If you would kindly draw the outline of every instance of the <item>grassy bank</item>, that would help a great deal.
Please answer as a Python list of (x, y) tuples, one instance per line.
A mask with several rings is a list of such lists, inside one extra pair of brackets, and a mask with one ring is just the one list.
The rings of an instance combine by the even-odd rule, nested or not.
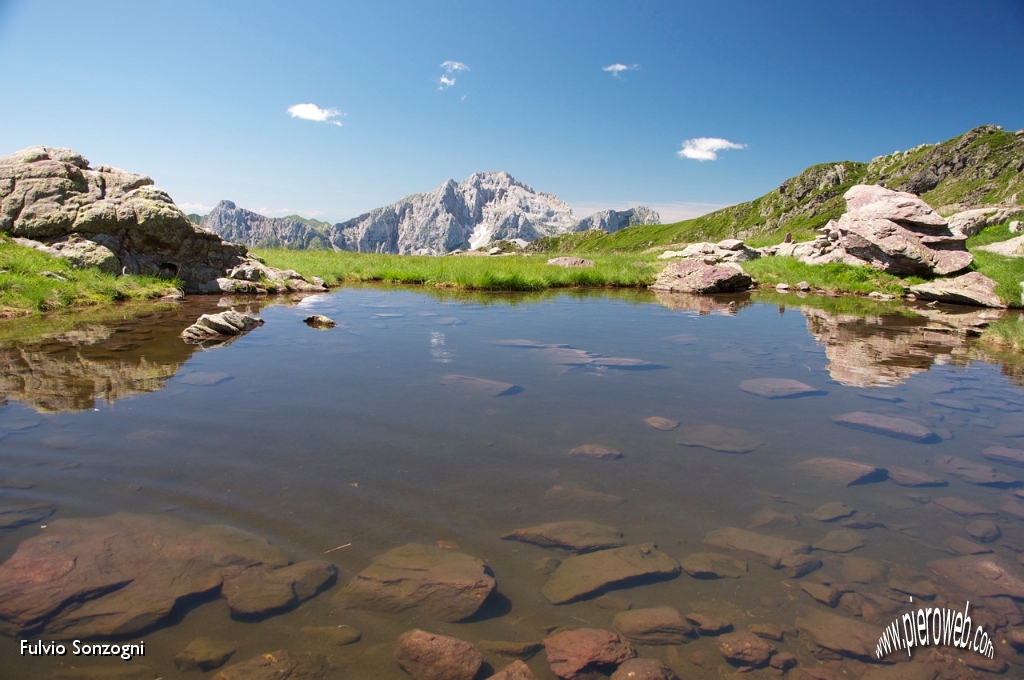
[(742, 264), (743, 268), (763, 287), (773, 288), (777, 283), (787, 283), (792, 286), (804, 280), (813, 288), (820, 289), (829, 293), (866, 295), (874, 291), (899, 296), (903, 295), (905, 286), (923, 282), (923, 278), (911, 277), (902, 278), (876, 270), (872, 268), (835, 263), (816, 265), (805, 264), (793, 257), (764, 257)]
[(651, 258), (644, 259), (635, 255), (614, 255), (604, 254), (591, 258), (596, 264), (591, 268), (568, 268), (546, 265), (547, 255), (515, 255), (496, 257), (450, 256), (408, 256), (362, 253), (282, 250), (282, 249), (254, 251), (270, 266), (295, 270), (306, 276), (318, 276), (329, 284), (349, 282), (378, 282), (459, 288), (468, 290), (527, 291), (573, 287), (639, 287), (648, 285), (654, 281), (658, 267)]
[(101, 272), (97, 269), (75, 269), (65, 260), (34, 249), (20, 246), (0, 236), (0, 318), (97, 305), (120, 301), (151, 299), (165, 295), (173, 289), (174, 282), (153, 277), (133, 276), (115, 276)]

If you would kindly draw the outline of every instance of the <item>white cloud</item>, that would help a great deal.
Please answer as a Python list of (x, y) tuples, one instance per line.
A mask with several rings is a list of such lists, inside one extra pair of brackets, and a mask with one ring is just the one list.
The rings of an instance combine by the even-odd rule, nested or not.
[(274, 208), (262, 206), (253, 211), (266, 216), (281, 215), (290, 215), (297, 214), (304, 217), (313, 218), (323, 215), (325, 211), (319, 210), (298, 210), (291, 208)]
[(323, 109), (311, 103), (303, 103), (290, 106), (286, 111), (294, 118), (298, 118), (318, 122), (326, 122), (334, 125), (341, 126), (342, 124), (340, 120), (333, 119), (346, 115), (336, 108), (327, 108)]
[(680, 158), (687, 158), (702, 161), (712, 161), (717, 160), (719, 151), (730, 149), (741, 149), (746, 148), (746, 144), (735, 143), (721, 138), (700, 137), (685, 140), (681, 149), (677, 152)]
[(199, 203), (182, 202), (177, 204), (183, 211), (196, 213), (205, 212), (210, 212), (214, 207)]
[(443, 75), (439, 78), (439, 85), (438, 90), (443, 90), (450, 87), (454, 86), (456, 82), (456, 78), (449, 78)]
[(610, 73), (617, 78), (621, 77), (621, 73), (630, 70), (639, 70), (640, 66), (637, 64), (627, 65), (619, 63), (615, 63), (608, 66), (602, 67), (602, 70)]
[(471, 70), (466, 64), (456, 61), (447, 60), (447, 61), (442, 62), (441, 67), (449, 74), (456, 72), (467, 71)]

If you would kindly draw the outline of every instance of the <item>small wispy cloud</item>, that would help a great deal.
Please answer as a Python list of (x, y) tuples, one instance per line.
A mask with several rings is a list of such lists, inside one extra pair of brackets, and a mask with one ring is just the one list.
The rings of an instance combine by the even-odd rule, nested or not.
[(440, 64), (446, 75), (440, 75), (439, 81), (438, 91), (450, 88), (456, 84), (456, 78), (452, 74), (463, 72), (467, 72), (471, 69), (465, 64), (457, 61), (447, 60)]
[(682, 147), (677, 153), (680, 158), (687, 158), (702, 161), (712, 161), (717, 160), (719, 151), (730, 149), (741, 149), (746, 148), (746, 144), (735, 143), (722, 138), (701, 137), (684, 140)]
[(260, 206), (254, 211), (260, 214), (267, 216), (278, 215), (290, 215), (297, 214), (306, 217), (316, 217), (324, 214), (323, 210), (302, 210), (290, 208), (273, 208), (264, 206)]
[(314, 104), (310, 103), (302, 103), (288, 107), (287, 112), (294, 118), (319, 122), (324, 122), (338, 126), (342, 125), (341, 121), (334, 119), (347, 115), (335, 108), (321, 108)]
[(199, 203), (186, 202), (178, 203), (178, 205), (181, 209), (187, 212), (192, 212), (196, 213), (201, 212), (208, 212), (212, 210), (214, 206), (211, 206)]
[(620, 79), (622, 72), (633, 70), (640, 70), (639, 64), (626, 65), (619, 63), (615, 63), (608, 66), (602, 67), (603, 71), (611, 73), (615, 77)]

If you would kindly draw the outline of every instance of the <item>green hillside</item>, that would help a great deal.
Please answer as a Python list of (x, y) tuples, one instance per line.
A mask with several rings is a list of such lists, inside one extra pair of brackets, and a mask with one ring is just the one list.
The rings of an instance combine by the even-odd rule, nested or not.
[(940, 144), (922, 145), (909, 150), (875, 158), (869, 163), (846, 161), (812, 166), (797, 176), (782, 182), (778, 188), (754, 200), (674, 224), (630, 227), (611, 234), (591, 231), (541, 239), (531, 244), (529, 250), (535, 252), (572, 252), (635, 251), (677, 243), (719, 240), (732, 237), (743, 238), (755, 246), (781, 242), (788, 232), (798, 241), (812, 238), (815, 230), (845, 212), (843, 194), (855, 184), (880, 184), (892, 189), (916, 193), (946, 215), (974, 206), (1005, 203), (1024, 204), (1024, 131), (1008, 132), (997, 126), (985, 125)]

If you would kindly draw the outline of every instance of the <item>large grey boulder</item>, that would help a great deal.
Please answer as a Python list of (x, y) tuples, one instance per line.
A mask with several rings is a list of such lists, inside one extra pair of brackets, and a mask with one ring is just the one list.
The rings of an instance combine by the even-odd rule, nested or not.
[(726, 239), (716, 243), (702, 242), (689, 244), (681, 250), (667, 250), (658, 256), (658, 259), (695, 259), (707, 262), (726, 262), (741, 263), (761, 257), (761, 252), (746, 246), (741, 239)]
[(951, 215), (948, 219), (950, 229), (955, 233), (970, 237), (975, 235), (988, 226), (1003, 223), (1012, 215), (1019, 212), (1024, 212), (1024, 206), (1013, 205), (1011, 206), (990, 206), (965, 210)]
[(202, 344), (212, 341), (219, 344), (228, 339), (244, 334), (257, 327), (262, 326), (264, 322), (260, 318), (232, 310), (227, 310), (217, 314), (204, 314), (193, 324), (182, 331), (181, 336), (186, 343), (193, 344)]
[[(848, 211), (837, 221), (831, 221), (821, 231), (819, 237), (808, 246), (801, 246), (801, 261), (813, 264), (836, 262), (868, 266), (897, 275), (944, 276), (964, 271), (974, 259), (965, 247), (966, 236), (951, 231), (946, 220), (918, 197), (910, 193), (893, 191), (877, 185), (855, 185), (844, 196)], [(796, 254), (798, 248), (794, 246), (790, 249)]]
[(94, 265), (111, 272), (152, 275), (179, 279), (187, 292), (199, 292), (203, 284), (226, 276), (231, 269), (250, 261), (245, 247), (225, 242), (216, 234), (197, 228), (175, 204), (167, 193), (154, 186), (152, 178), (103, 165), (91, 166), (89, 161), (72, 149), (35, 146), (0, 158), (0, 232), (41, 243), (80, 266)]

